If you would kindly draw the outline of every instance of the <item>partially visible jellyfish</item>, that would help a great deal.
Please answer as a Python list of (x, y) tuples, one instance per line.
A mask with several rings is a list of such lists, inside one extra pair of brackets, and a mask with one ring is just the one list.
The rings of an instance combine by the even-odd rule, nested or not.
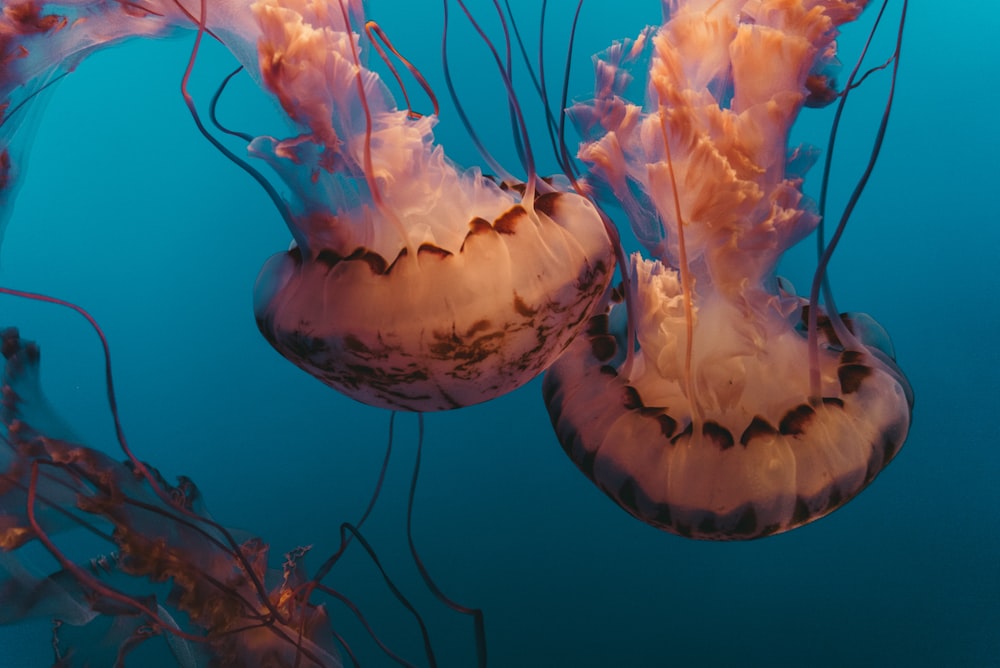
[[(368, 553), (392, 594), (413, 617), (423, 639), (426, 664), (436, 665), (430, 634), (417, 611), (392, 582), (359, 530), (377, 497), (377, 491), (358, 524), (340, 524), (340, 547), (310, 575), (305, 562), (310, 548), (298, 548), (286, 554), (280, 568), (268, 567), (269, 546), (263, 540), (227, 529), (210, 517), (196, 485), (184, 476), (171, 486), (152, 466), (137, 459), (121, 434), (108, 367), (109, 397), (125, 462), (78, 442), (67, 425), (50, 408), (39, 385), (39, 349), (11, 328), (0, 331), (3, 366), (0, 376), (0, 554), (0, 626), (35, 618), (54, 619), (53, 646), (56, 666), (120, 666), (128, 659), (146, 665), (329, 668), (359, 664), (350, 642), (338, 632), (326, 607), (332, 601), (343, 605), (365, 628), (387, 660), (403, 666), (414, 666), (380, 639), (356, 604), (325, 581), (352, 539)], [(111, 551), (83, 561), (68, 556), (81, 530), (105, 542)], [(29, 549), (40, 544), (60, 566), (51, 573), (39, 572), (38, 552)]]
[[(282, 573), (267, 570), (268, 545), (255, 537), (237, 542), (231, 533), (210, 519), (194, 483), (184, 477), (172, 487), (147, 465), (130, 460), (123, 463), (75, 441), (63, 423), (49, 408), (39, 387), (39, 351), (33, 343), (23, 341), (13, 328), (1, 332), (4, 361), (2, 380), (3, 402), (0, 412), (0, 510), (0, 593), (4, 602), (0, 623), (10, 623), (33, 617), (51, 617), (60, 621), (53, 642), (58, 665), (117, 665), (146, 642), (166, 642), (157, 652), (168, 651), (178, 665), (258, 665), (265, 656), (277, 666), (341, 666), (340, 654), (324, 608), (295, 596), (305, 579), (299, 550), (289, 555)], [(56, 543), (59, 534), (79, 527), (107, 541), (115, 551), (80, 565), (66, 557)], [(18, 557), (25, 546), (37, 540), (58, 560), (61, 569), (47, 576), (33, 572), (31, 562)], [(71, 630), (83, 626), (86, 636)]]
[[(633, 255), (625, 291), (609, 295), (608, 312), (592, 317), (587, 331), (550, 370), (544, 381), (545, 402), (562, 446), (578, 467), (627, 512), (652, 525), (691, 538), (715, 540), (748, 539), (786, 531), (826, 515), (855, 496), (891, 461), (907, 437), (913, 398), (884, 331), (868, 315), (840, 316), (817, 304), (830, 247), (821, 262), (809, 301), (795, 296), (774, 275), (781, 254), (816, 228), (819, 219), (801, 193), (803, 152), (785, 149), (789, 130), (803, 104), (823, 104), (837, 98), (830, 75), (838, 26), (859, 16), (865, 0), (668, 0), (663, 26), (612, 48), (597, 63), (596, 100), (573, 111), (586, 137), (579, 156), (589, 165), (591, 182), (619, 201), (651, 259)], [(647, 102), (644, 108), (622, 98), (632, 78), (625, 67), (648, 58)]]
[(515, 389), (548, 367), (580, 329), (605, 290), (614, 267), (614, 251), (598, 211), (584, 196), (557, 190), (535, 175), (529, 161), (527, 183), (498, 185), (475, 169), (461, 173), (432, 141), (436, 116), (417, 116), (397, 107), (378, 75), (363, 64), (369, 40), (361, 36), (364, 14), (359, 1), (259, 0), (251, 6), (262, 33), (257, 43), (263, 86), (278, 99), (299, 133), (288, 139), (256, 138), (250, 152), (267, 160), (295, 194), (286, 216), (295, 241), (293, 248), (272, 258), (260, 273), (255, 291), (255, 311), (261, 332), (281, 354), (327, 384), (359, 401), (381, 407), (420, 411), (448, 409), (482, 402)]
[(39, 114), (29, 113), (54, 83), (76, 68), (85, 57), (99, 48), (136, 36), (156, 37), (168, 34), (173, 26), (189, 21), (180, 5), (167, 0), (104, 2), (92, 0), (61, 0), (43, 3), (38, 0), (5, 0), (0, 11), (0, 234), (10, 212), (20, 175), (24, 168), (26, 150)]

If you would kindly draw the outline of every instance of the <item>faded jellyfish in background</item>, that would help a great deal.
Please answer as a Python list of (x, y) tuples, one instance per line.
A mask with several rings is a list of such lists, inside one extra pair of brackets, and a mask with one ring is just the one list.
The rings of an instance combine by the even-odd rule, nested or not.
[[(0, 623), (11, 624), (34, 618), (53, 618), (54, 666), (127, 665), (160, 665), (169, 656), (171, 665), (190, 667), (209, 665), (268, 665), (338, 668), (342, 665), (336, 632), (324, 606), (310, 600), (315, 595), (340, 595), (305, 574), (305, 548), (289, 553), (281, 570), (268, 567), (268, 544), (257, 538), (234, 539), (234, 534), (211, 519), (195, 484), (185, 477), (172, 487), (150, 466), (135, 459), (122, 441), (128, 460), (122, 462), (78, 442), (63, 421), (48, 406), (39, 383), (39, 348), (21, 339), (14, 328), (0, 332), (3, 360), (0, 416)], [(64, 551), (79, 545), (81, 529), (107, 543), (109, 553), (79, 562)], [(30, 547), (41, 544), (60, 566), (50, 573), (39, 572), (39, 554)]]
[[(378, 75), (362, 64), (372, 36), (360, 36), (364, 20), (360, 1), (343, 2), (351, 11), (339, 11), (337, 2), (260, 0), (251, 7), (261, 35), (257, 43), (262, 81), (295, 124), (296, 134), (288, 139), (257, 138), (250, 152), (269, 161), (295, 195), (287, 217), (296, 245), (271, 259), (260, 274), (255, 291), (255, 311), (261, 332), (282, 355), (335, 389), (372, 406), (419, 411), (449, 409), (485, 401), (515, 389), (548, 367), (581, 329), (604, 292), (614, 268), (614, 251), (598, 211), (584, 196), (557, 190), (535, 175), (523, 121), (518, 129), (527, 153), (527, 183), (498, 185), (475, 169), (461, 173), (432, 141), (436, 115), (419, 117), (397, 106)], [(518, 108), (507, 79), (512, 108)]]
[[(911, 421), (912, 393), (883, 330), (867, 315), (839, 315), (819, 306), (817, 296), (831, 248), (820, 263), (810, 301), (792, 295), (773, 273), (782, 253), (816, 228), (819, 219), (801, 194), (802, 152), (785, 149), (790, 128), (803, 104), (821, 104), (837, 98), (828, 71), (835, 58), (838, 26), (859, 16), (866, 2), (834, 0), (673, 0), (664, 3), (665, 23), (631, 41), (614, 45), (597, 64), (596, 99), (572, 111), (586, 138), (580, 152), (594, 184), (621, 203), (650, 258), (633, 255), (624, 293), (627, 310), (610, 297), (608, 312), (591, 318), (587, 335), (576, 340), (545, 376), (545, 401), (561, 444), (578, 467), (627, 512), (650, 524), (686, 537), (714, 540), (748, 539), (783, 532), (823, 516), (855, 497), (889, 462), (904, 442)], [(632, 78), (625, 66), (648, 61), (646, 106), (639, 106), (622, 97)]]

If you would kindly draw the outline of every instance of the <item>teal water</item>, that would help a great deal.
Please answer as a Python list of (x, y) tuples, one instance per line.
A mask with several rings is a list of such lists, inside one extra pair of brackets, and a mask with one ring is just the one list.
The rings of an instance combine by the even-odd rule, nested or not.
[[(422, 558), (445, 592), (486, 613), (490, 666), (1000, 666), (1000, 514), (994, 489), (999, 459), (996, 391), (1000, 226), (995, 199), (1000, 139), (994, 124), (998, 57), (991, 41), (1000, 21), (990, 8), (938, 9), (912, 2), (895, 107), (880, 161), (830, 272), (840, 308), (873, 314), (893, 336), (898, 359), (917, 393), (913, 427), (902, 453), (868, 490), (832, 516), (788, 534), (746, 544), (705, 544), (663, 534), (628, 517), (585, 479), (560, 450), (548, 423), (537, 380), (512, 395), (459, 412), (428, 416), (423, 468), (416, 501), (415, 533)], [(264, 537), (278, 555), (303, 544), (324, 555), (336, 546), (337, 526), (360, 515), (384, 454), (388, 415), (341, 397), (281, 359), (258, 334), (251, 312), (251, 287), (262, 261), (288, 246), (289, 236), (263, 192), (197, 134), (177, 91), (192, 36), (126, 45), (98, 53), (62, 82), (47, 105), (31, 151), (30, 166), (0, 253), (0, 283), (74, 300), (95, 314), (111, 341), (124, 426), (135, 449), (169, 477), (185, 473), (197, 482), (215, 519)], [(99, 343), (80, 319), (61, 310), (4, 297), (2, 325), (16, 325), (43, 349), (43, 381), (52, 402), (90, 445), (114, 452), (114, 434), (106, 406)], [(416, 419), (403, 415), (390, 477), (366, 535), (429, 625), (441, 666), (473, 666), (472, 625), (427, 593), (405, 548), (405, 498), (415, 447)], [(504, 93), (486, 52), (465, 27), (452, 42), (454, 77), (478, 128), (501, 163), (514, 165)], [(330, 580), (354, 598), (383, 638), (411, 660), (422, 662), (418, 630), (361, 552), (353, 549)], [(440, 12), (397, 0), (371, 0), (370, 11), (445, 99), (440, 67)], [(581, 100), (588, 94), (589, 54), (657, 19), (659, 3), (587, 2), (582, 21), (570, 93)], [(867, 156), (888, 82), (883, 75), (867, 84), (851, 105), (835, 166), (835, 197), (842, 202)], [(51, 665), (47, 622), (0, 630), (0, 665), (11, 668)], [(243, 78), (224, 98), (219, 111), (230, 125), (264, 133), (274, 117), (267, 101)], [(233, 64), (227, 53), (208, 44), (195, 73), (194, 93), (203, 104)], [(466, 166), (480, 161), (448, 104), (437, 132), (453, 160)], [(561, 69), (570, 7), (552, 2), (546, 56), (553, 82)], [(339, 625), (366, 666), (389, 665), (348, 613), (333, 607)], [(802, 290), (814, 257), (808, 242), (788, 256), (781, 270)], [(824, 145), (829, 112), (808, 112), (795, 139)], [(514, 6), (529, 42), (537, 38), (536, 3), (526, 0)], [(845, 63), (863, 40), (861, 25), (849, 28), (842, 42)], [(889, 55), (889, 41), (882, 39), (875, 60)], [(486, 16), (491, 5), (480, 0), (472, 8)]]

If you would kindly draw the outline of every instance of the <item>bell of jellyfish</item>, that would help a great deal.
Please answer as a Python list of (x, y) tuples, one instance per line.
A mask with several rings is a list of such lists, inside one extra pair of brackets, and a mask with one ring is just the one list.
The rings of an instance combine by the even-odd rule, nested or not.
[(363, 403), (394, 409), (432, 411), (474, 404), (511, 391), (547, 368), (580, 329), (605, 290), (614, 267), (613, 249), (596, 208), (580, 195), (558, 191), (530, 174), (526, 185), (500, 187), (477, 170), (459, 171), (433, 142), (434, 116), (417, 117), (398, 107), (380, 77), (363, 63), (369, 39), (360, 35), (365, 18), (360, 1), (258, 0), (251, 7), (261, 35), (256, 43), (262, 84), (277, 100), (297, 129), (291, 138), (257, 137), (250, 153), (267, 161), (293, 193), (285, 214), (295, 241), (291, 249), (270, 258), (259, 275), (253, 299), (259, 330), (281, 354), (328, 385)]
[[(586, 331), (551, 368), (544, 382), (545, 400), (561, 445), (579, 468), (627, 512), (652, 525), (688, 537), (713, 540), (748, 539), (783, 532), (826, 515), (858, 494), (892, 460), (907, 436), (913, 399), (884, 331), (869, 317), (831, 314), (786, 290), (773, 272), (782, 252), (814, 230), (819, 217), (807, 206), (795, 168), (798, 152), (785, 149), (789, 130), (802, 105), (836, 98), (828, 79), (838, 26), (857, 17), (866, 3), (825, 0), (669, 0), (662, 26), (612, 48), (597, 64), (596, 100), (573, 111), (587, 139), (580, 152), (595, 184), (621, 201), (636, 235), (652, 258), (633, 255), (624, 292), (609, 295), (606, 312), (592, 317)], [(626, 64), (648, 61), (647, 104), (642, 108), (622, 98), (630, 79)]]

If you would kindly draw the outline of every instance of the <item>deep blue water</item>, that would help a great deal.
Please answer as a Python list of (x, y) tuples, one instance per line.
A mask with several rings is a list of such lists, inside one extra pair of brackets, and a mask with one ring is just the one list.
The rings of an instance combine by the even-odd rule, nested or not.
[[(426, 564), (447, 594), (486, 611), (490, 666), (1000, 666), (1000, 512), (996, 495), (1000, 304), (996, 274), (1000, 232), (995, 193), (1000, 136), (995, 127), (998, 13), (988, 8), (945, 9), (912, 2), (895, 106), (882, 156), (830, 272), (841, 309), (873, 314), (892, 333), (899, 361), (917, 392), (913, 426), (903, 451), (867, 491), (833, 515), (791, 533), (745, 544), (701, 544), (659, 532), (625, 515), (578, 472), (557, 445), (541, 400), (538, 381), (487, 405), (427, 417), (427, 440), (416, 508), (416, 538)], [(301, 544), (325, 554), (336, 544), (336, 526), (360, 515), (384, 452), (388, 414), (341, 397), (280, 358), (258, 334), (251, 312), (251, 285), (263, 260), (288, 246), (289, 235), (262, 191), (197, 134), (177, 91), (192, 35), (126, 45), (98, 53), (62, 82), (45, 109), (0, 257), (0, 284), (59, 296), (83, 305), (100, 321), (111, 342), (124, 425), (135, 449), (169, 476), (185, 473), (197, 481), (215, 518), (264, 537), (278, 555)], [(91, 446), (115, 452), (98, 342), (80, 318), (53, 307), (2, 298), (2, 325), (16, 325), (43, 349), (43, 381), (52, 402)], [(397, 453), (367, 537), (428, 622), (442, 666), (472, 666), (472, 625), (427, 594), (405, 549), (405, 493), (414, 454), (416, 419), (401, 417)], [(464, 26), (451, 46), (459, 92), (497, 159), (512, 166), (504, 92), (487, 53)], [(331, 582), (352, 594), (388, 642), (415, 661), (421, 658), (418, 631), (358, 550), (336, 569)], [(444, 99), (439, 50), (440, 11), (397, 0), (372, 0), (370, 11)], [(658, 3), (588, 1), (581, 22), (571, 94), (587, 97), (590, 54), (658, 19)], [(835, 202), (842, 203), (867, 156), (888, 82), (881, 75), (859, 92), (849, 110), (835, 167)], [(43, 622), (0, 631), (0, 666), (49, 666), (49, 625)], [(231, 125), (261, 134), (273, 125), (273, 110), (246, 78), (225, 97), (220, 111)], [(208, 44), (195, 73), (194, 93), (204, 104), (233, 62), (223, 50)], [(437, 133), (454, 161), (468, 166), (480, 160), (447, 104)], [(560, 71), (570, 9), (566, 2), (553, 4), (547, 36), (551, 79)], [(809, 243), (789, 254), (781, 270), (803, 289), (814, 259)], [(795, 140), (824, 144), (830, 111), (806, 113)], [(367, 666), (387, 665), (361, 629), (336, 612)], [(528, 41), (537, 39), (535, 2), (516, 3)], [(841, 42), (846, 63), (862, 41), (862, 26), (853, 26)], [(877, 60), (889, 54), (888, 38), (876, 43)], [(490, 4), (477, 0), (472, 8), (487, 16)]]

